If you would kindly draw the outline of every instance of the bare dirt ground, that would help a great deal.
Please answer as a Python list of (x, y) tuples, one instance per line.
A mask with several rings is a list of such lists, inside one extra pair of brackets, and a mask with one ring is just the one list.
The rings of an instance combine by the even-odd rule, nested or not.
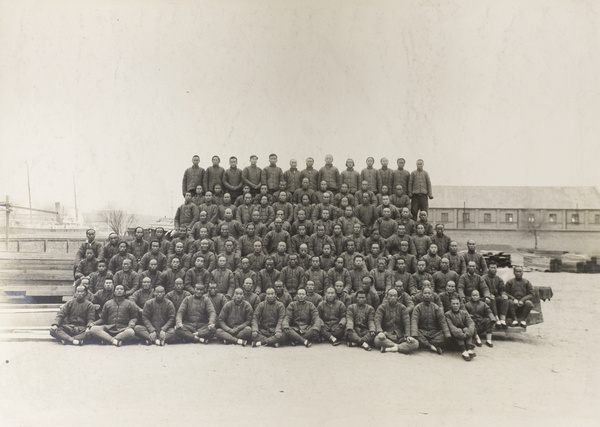
[(311, 425), (346, 426), (380, 424), (449, 425), (483, 422), (488, 425), (597, 425), (600, 414), (600, 371), (598, 367), (600, 304), (600, 275), (525, 273), (533, 284), (552, 286), (555, 298), (542, 304), (545, 323), (527, 328), (527, 333), (515, 333), (495, 339), (495, 347), (476, 349), (478, 356), (471, 362), (464, 362), (458, 353), (446, 352), (442, 357), (422, 350), (410, 356), (319, 344), (312, 347), (253, 348), (219, 345), (173, 345), (160, 348), (137, 345), (118, 348), (110, 346), (66, 347), (53, 342), (0, 343), (0, 426), (145, 425)]

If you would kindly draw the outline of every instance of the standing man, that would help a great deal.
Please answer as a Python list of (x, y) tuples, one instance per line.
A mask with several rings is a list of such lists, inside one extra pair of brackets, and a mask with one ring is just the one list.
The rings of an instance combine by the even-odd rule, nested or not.
[(258, 158), (256, 155), (250, 155), (250, 166), (245, 167), (242, 172), (242, 180), (244, 185), (248, 185), (254, 195), (258, 194), (262, 181), (262, 170), (257, 166), (257, 162)]
[(279, 184), (283, 177), (283, 172), (281, 168), (276, 165), (278, 158), (276, 154), (269, 154), (269, 165), (263, 169), (262, 182), (263, 185), (267, 185), (268, 190), (271, 195), (275, 193), (279, 188)]
[[(86, 232), (86, 236), (87, 240), (81, 244), (76, 254), (75, 262), (74, 267), (74, 272), (80, 261), (86, 258), (86, 250), (90, 248), (93, 250), (94, 256), (97, 260), (105, 259), (103, 245), (95, 240), (96, 234), (95, 229), (88, 229)], [(107, 261), (110, 261), (110, 258), (107, 258)]]
[[(177, 237), (181, 234), (181, 230), (186, 227), (186, 231), (191, 230), (199, 218), (199, 208), (191, 202), (192, 196), (192, 192), (186, 192), (185, 196), (184, 203), (178, 207), (174, 219), (174, 226), (175, 232), (173, 233), (173, 237)], [(142, 230), (142, 236), (143, 234), (143, 228)]]
[(212, 157), (212, 166), (207, 169), (205, 174), (204, 183), (203, 187), (206, 192), (214, 192), (215, 186), (217, 184), (222, 187), (223, 183), (224, 169), (219, 166), (220, 162), (220, 157), (216, 155)]
[(428, 172), (423, 170), (424, 162), (421, 158), (416, 163), (417, 169), (410, 174), (408, 189), (408, 194), (412, 201), (411, 208), (413, 218), (417, 218), (419, 211), (428, 211), (428, 199), (433, 199), (431, 181)]
[(339, 189), (340, 174), (338, 169), (332, 164), (333, 160), (333, 156), (329, 154), (325, 158), (325, 165), (319, 171), (318, 182), (325, 181), (327, 184), (327, 190), (331, 191), (334, 195)]
[(404, 169), (405, 163), (405, 158), (397, 158), (397, 164), (398, 168), (392, 172), (392, 185), (390, 188), (397, 190), (397, 186), (400, 185), (402, 190), (405, 191), (409, 188), (408, 187), (410, 177), (410, 173)]
[(237, 168), (237, 163), (238, 161), (236, 157), (232, 156), (229, 160), (230, 168), (224, 172), (223, 179), (223, 185), (225, 189), (225, 192), (230, 194), (232, 202), (236, 200), (238, 196), (242, 194), (242, 188), (244, 184), (241, 170)]
[(468, 240), (467, 244), (467, 248), (468, 248), (467, 252), (462, 254), (466, 264), (468, 265), (471, 261), (475, 263), (478, 275), (483, 275), (487, 274), (488, 267), (484, 257), (480, 253), (476, 251), (476, 244), (475, 240)]
[[(313, 192), (318, 190), (318, 183), (320, 182), (319, 177), (319, 173), (314, 167), (314, 160), (311, 156), (306, 159), (306, 168), (301, 171), (301, 180), (308, 179), (308, 188)], [(311, 203), (312, 201), (312, 194), (311, 196)], [(298, 198), (297, 204), (299, 201), (299, 196)]]
[(83, 341), (86, 334), (86, 330), (93, 322), (95, 318), (95, 311), (94, 304), (86, 299), (86, 287), (80, 284), (75, 291), (75, 298), (68, 301), (61, 307), (50, 329), (50, 335), (58, 340), (64, 345), (68, 343), (75, 345), (83, 345)]
[(199, 185), (203, 185), (205, 176), (205, 170), (199, 166), (200, 158), (197, 154), (192, 157), (192, 166), (185, 170), (183, 177), (182, 186), (182, 194), (184, 197), (186, 192), (191, 192), (193, 196), (196, 196), (196, 187)]
[(374, 158), (369, 156), (366, 160), (367, 167), (361, 171), (360, 176), (361, 181), (368, 181), (368, 190), (374, 193), (377, 193), (380, 187), (379, 176), (378, 171), (373, 167), (374, 163)]
[(341, 189), (342, 184), (347, 184), (346, 191), (351, 196), (358, 191), (359, 187), (360, 179), (360, 175), (358, 171), (354, 170), (355, 165), (353, 159), (348, 158), (346, 162), (346, 169), (340, 173), (340, 180), (339, 185)]
[(301, 173), (297, 167), (297, 159), (290, 159), (290, 169), (283, 173), (283, 179), (286, 184), (286, 191), (292, 194), (301, 186)]

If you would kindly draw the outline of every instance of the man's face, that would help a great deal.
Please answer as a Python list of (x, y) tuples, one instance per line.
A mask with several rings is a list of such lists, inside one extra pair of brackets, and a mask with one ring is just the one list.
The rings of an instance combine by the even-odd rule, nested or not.
[(143, 237), (144, 232), (143, 229), (139, 228), (135, 230), (135, 236), (138, 241), (141, 241)]
[(418, 160), (416, 163), (417, 168), (420, 172), (421, 171), (423, 170), (424, 162), (422, 160)]
[(403, 189), (401, 185), (396, 185), (395, 190), (395, 194), (399, 196), (402, 196), (403, 192)]
[(201, 297), (204, 293), (204, 285), (199, 283), (195, 285), (194, 292), (195, 297)]
[(337, 225), (336, 224), (333, 228), (333, 233), (336, 235), (341, 235), (342, 231), (342, 230), (341, 226)]
[(275, 166), (277, 162), (277, 156), (273, 155), (269, 156), (269, 161), (270, 165)]
[(132, 265), (131, 260), (127, 259), (125, 259), (122, 264), (123, 271), (127, 272), (131, 270)]
[(472, 261), (468, 263), (467, 268), (467, 272), (470, 274), (474, 274), (476, 270), (476, 266), (475, 262)]
[(336, 282), (334, 286), (335, 288), (335, 293), (337, 294), (341, 294), (343, 291), (344, 286), (343, 282)]
[(467, 243), (468, 250), (471, 251), (475, 251), (476, 247), (476, 245), (475, 241), (471, 240), (470, 239)]
[(427, 213), (425, 211), (421, 211), (419, 214), (419, 217), (422, 222), (426, 222), (427, 220)]
[(142, 288), (145, 290), (149, 290), (151, 286), (151, 279), (147, 277), (142, 280)]
[(165, 232), (164, 229), (160, 228), (161, 229), (156, 229), (156, 237), (159, 241), (160, 240), (164, 237)]
[(440, 265), (441, 269), (443, 272), (447, 272), (449, 269), (449, 260), (448, 260), (444, 258), (444, 259), (441, 260)]
[(211, 296), (215, 296), (217, 293), (217, 287), (216, 283), (210, 283), (209, 286), (209, 295)]
[(488, 271), (490, 276), (494, 277), (497, 273), (497, 266), (494, 264), (493, 264), (489, 266)]
[(404, 241), (403, 240), (400, 244), (400, 248), (403, 253), (407, 253), (408, 251), (408, 242)]
[(354, 166), (354, 161), (352, 159), (348, 159), (346, 162), (346, 166), (348, 170), (351, 170)]
[(369, 185), (367, 181), (362, 181), (361, 183), (361, 187), (362, 191), (367, 191), (369, 189)]
[(192, 161), (193, 165), (197, 166), (199, 164), (200, 160), (200, 158), (196, 156), (195, 155), (192, 159)]
[(121, 242), (123, 243), (120, 243), (118, 249), (119, 247), (119, 252), (122, 256), (123, 255), (126, 253), (127, 249), (127, 244), (125, 242)]
[(242, 269), (245, 271), (248, 271), (250, 268), (250, 262), (247, 258), (243, 258), (241, 262)]
[(352, 241), (348, 241), (347, 244), (347, 252), (352, 253), (354, 252), (355, 248), (355, 243)]
[(330, 287), (330, 288), (327, 289), (325, 293), (325, 297), (327, 302), (333, 302), (335, 299), (335, 295), (336, 293), (334, 289)]
[(516, 279), (521, 280), (523, 276), (523, 269), (520, 267), (515, 267), (513, 271)]
[(371, 287), (371, 280), (367, 278), (363, 278), (363, 279), (361, 282), (361, 286), (363, 291), (368, 292), (370, 292), (369, 291)]
[(386, 158), (382, 158), (380, 162), (383, 168), (387, 168), (389, 163), (388, 159)]
[(391, 289), (388, 291), (387, 300), (388, 298), (388, 303), (393, 306), (397, 303), (398, 297), (398, 293), (395, 289)]
[(81, 285), (76, 288), (75, 297), (78, 302), (82, 302), (84, 300), (86, 293), (86, 287), (82, 285)]
[(120, 297), (124, 296), (125, 292), (124, 286), (122, 285), (118, 285), (115, 287), (114, 294), (116, 297)]
[(106, 272), (107, 270), (107, 266), (105, 262), (102, 262), (98, 263), (98, 271), (102, 274)]
[(404, 207), (401, 212), (401, 217), (404, 219), (408, 219), (410, 215), (408, 208)]
[(432, 256), (437, 254), (438, 250), (438, 248), (436, 244), (431, 244), (429, 248), (429, 252)]
[(196, 195), (202, 195), (203, 193), (203, 189), (202, 185), (197, 185), (195, 189), (196, 193)]
[(315, 288), (315, 284), (312, 282), (307, 282), (306, 287), (307, 294), (310, 294), (314, 293)]
[(357, 304), (360, 306), (364, 306), (366, 303), (366, 298), (365, 294), (357, 294), (356, 297)]
[(237, 166), (237, 159), (229, 159), (229, 164), (232, 169), (235, 169)]
[(325, 233), (325, 231), (323, 226), (318, 226), (317, 229), (317, 234), (319, 237), (323, 237)]
[(480, 299), (480, 295), (478, 291), (477, 290), (473, 290), (471, 296), (471, 300), (474, 302), (478, 302)]
[(331, 252), (332, 250), (330, 245), (324, 245), (323, 248), (323, 255), (327, 256), (331, 255)]
[(424, 231), (424, 226), (421, 224), (419, 224), (416, 229), (417, 233), (417, 235), (422, 236), (424, 235), (425, 229)]
[(239, 288), (234, 291), (233, 300), (236, 303), (240, 303), (243, 299), (243, 291)]
[(227, 225), (222, 225), (221, 230), (221, 237), (225, 239), (229, 237), (229, 230)]
[(86, 232), (86, 236), (89, 243), (93, 242), (95, 238), (95, 231), (93, 230), (89, 230)]
[(423, 291), (423, 297), (424, 301), (429, 302), (431, 302), (433, 297), (433, 293), (431, 289), (429, 288), (424, 288)]
[(417, 268), (420, 273), (423, 273), (425, 271), (426, 265), (425, 261), (418, 261)]
[(302, 225), (299, 225), (297, 231), (299, 236), (305, 236), (306, 234), (306, 226)]
[(290, 162), (290, 166), (293, 170), (294, 169), (297, 167), (297, 160), (295, 159), (291, 159)]
[(272, 303), (276, 300), (276, 294), (274, 289), (270, 288), (266, 290), (266, 298), (267, 302)]
[(454, 300), (451, 300), (451, 308), (453, 312), (458, 312), (460, 309), (460, 301), (456, 299), (452, 299)]
[(94, 257), (94, 253), (92, 249), (86, 249), (85, 255), (88, 260), (90, 260)]
[(323, 212), (322, 213), (321, 216), (323, 221), (328, 221), (330, 217), (330, 214), (329, 210), (325, 209), (321, 211)]
[(281, 231), (282, 227), (283, 220), (282, 222), (281, 218), (276, 218), (274, 222), (275, 228), (277, 231)]
[[(190, 203), (192, 198), (192, 196), (190, 192), (186, 192), (184, 198), (186, 204)], [(137, 236), (137, 231), (136, 234)]]
[(275, 292), (277, 295), (281, 295), (283, 292), (283, 283), (279, 282), (276, 282), (274, 285)]
[[(282, 191), (281, 193), (280, 191), (278, 198), (281, 203), (287, 202), (286, 201), (287, 197), (286, 193)], [(285, 186), (285, 183), (284, 184)]]
[(207, 192), (204, 197), (205, 197), (205, 202), (207, 203), (211, 203), (213, 199), (212, 194), (212, 192)]
[(354, 264), (355, 268), (359, 270), (362, 269), (363, 264), (363, 260), (362, 257), (357, 257), (355, 258), (354, 259)]
[(259, 222), (260, 218), (260, 213), (257, 211), (253, 211), (251, 215), (253, 221), (257, 223)]
[(157, 255), (159, 251), (160, 247), (160, 246), (158, 242), (153, 242), (151, 245), (151, 252), (155, 255)]
[(312, 168), (314, 164), (314, 159), (311, 158), (307, 158), (306, 160), (306, 164), (307, 168)]
[(301, 302), (305, 301), (306, 299), (306, 290), (302, 289), (299, 289), (297, 293), (297, 300)]
[(337, 258), (335, 261), (335, 265), (336, 269), (341, 270), (343, 268), (344, 264), (344, 260), (341, 258)]
[(174, 288), (177, 292), (181, 292), (183, 290), (184, 284), (182, 279), (178, 278), (179, 279), (176, 279), (174, 284)]
[(446, 285), (445, 289), (447, 293), (452, 294), (456, 291), (456, 285), (453, 281), (449, 281)]
[(366, 159), (366, 163), (369, 168), (373, 166), (374, 162), (374, 159), (371, 157), (370, 157)]
[(222, 194), (222, 188), (220, 184), (215, 184), (214, 189), (214, 193), (216, 194), (220, 194), (218, 195)]
[(325, 161), (326, 165), (331, 165), (333, 161), (333, 157), (331, 155), (327, 155), (325, 158)]
[[(225, 193), (223, 197), (223, 203), (226, 204), (226, 205), (231, 203), (231, 196), (229, 193)], [(227, 217), (227, 211), (229, 211), (229, 218), (233, 217), (232, 216), (232, 213), (230, 209), (226, 209), (225, 214), (226, 219)]]
[(270, 271), (274, 269), (274, 261), (272, 260), (267, 260), (265, 264), (265, 268)]
[(391, 218), (391, 210), (388, 208), (384, 208), (383, 211), (383, 216), (386, 220)]
[(308, 248), (305, 244), (301, 244), (299, 248), (299, 253), (304, 256), (308, 253)]
[(361, 225), (357, 223), (356, 222), (353, 226), (353, 231), (355, 235), (359, 235), (361, 232)]
[(286, 243), (284, 242), (279, 242), (277, 248), (277, 252), (280, 254), (284, 254), (286, 250)]
[(182, 242), (177, 242), (175, 248), (175, 252), (179, 255), (181, 255), (183, 252), (184, 246)]
[(456, 242), (451, 242), (450, 247), (450, 251), (454, 256), (457, 252), (458, 248), (458, 246)]
[(396, 263), (396, 268), (402, 273), (404, 272), (406, 265), (405, 267), (405, 263), (404, 259), (398, 259)]
[(195, 267), (199, 269), (203, 268), (204, 266), (204, 258), (199, 256), (199, 257), (196, 258), (195, 263)]
[(323, 191), (323, 192), (327, 190), (327, 182), (325, 181), (321, 181), (320, 184), (320, 190)]
[(403, 169), (405, 164), (405, 160), (403, 159), (399, 159), (398, 158), (397, 163), (399, 169)]
[(437, 226), (436, 227), (436, 232), (439, 237), (440, 235), (440, 237), (444, 235), (444, 226), (440, 225), (439, 225)]
[(382, 272), (384, 271), (386, 267), (386, 263), (385, 260), (381, 259), (377, 261), (377, 266), (380, 272)]
[(300, 221), (304, 221), (306, 218), (306, 214), (304, 210), (300, 210), (298, 213), (298, 218)]
[(155, 290), (154, 295), (157, 301), (159, 301), (159, 302), (163, 300), (165, 296), (165, 291), (164, 287), (160, 286), (158, 286)]
[(369, 194), (365, 193), (363, 193), (362, 197), (362, 201), (364, 205), (368, 205), (370, 202), (370, 198)]
[(173, 258), (171, 264), (173, 270), (175, 270), (179, 269), (180, 265), (180, 261), (179, 258)]
[(254, 242), (253, 247), (255, 255), (256, 254), (260, 254), (262, 250), (262, 246), (261, 242), (257, 241), (258, 242)]
[(149, 271), (153, 271), (151, 272), (157, 271), (158, 265), (157, 260), (154, 259), (149, 262)]
[[(305, 190), (307, 190), (309, 187), (309, 180), (306, 178), (304, 178), (301, 183), (302, 188)], [(302, 196), (302, 202), (304, 202), (305, 200), (305, 196)], [(306, 201), (309, 201), (308, 200), (308, 196), (306, 196)]]
[(105, 291), (108, 292), (112, 292), (113, 290), (114, 283), (112, 279), (106, 279), (103, 286)]
[(233, 242), (229, 241), (226, 241), (225, 244), (225, 250), (227, 254), (231, 254), (233, 252), (234, 248)]
[(219, 257), (218, 262), (218, 267), (222, 269), (224, 269), (226, 265), (226, 258), (224, 257)]
[(201, 251), (204, 252), (208, 251), (209, 247), (209, 243), (208, 240), (204, 239), (202, 239), (200, 245)]
[(256, 166), (258, 158), (254, 156), (253, 155), (250, 159), (251, 164), (252, 166)]
[(320, 261), (318, 257), (315, 257), (311, 258), (311, 267), (314, 269), (318, 269), (320, 264)]
[(213, 156), (211, 160), (214, 167), (215, 167), (219, 166), (220, 160), (217, 156)]
[(253, 282), (251, 278), (247, 278), (244, 280), (243, 287), (245, 292), (251, 292), (253, 288)]
[(252, 199), (252, 197), (250, 193), (246, 193), (244, 196), (244, 203), (247, 205), (251, 205)]
[(290, 267), (294, 268), (295, 267), (298, 265), (298, 259), (296, 255), (291, 255), (289, 259), (289, 263)]

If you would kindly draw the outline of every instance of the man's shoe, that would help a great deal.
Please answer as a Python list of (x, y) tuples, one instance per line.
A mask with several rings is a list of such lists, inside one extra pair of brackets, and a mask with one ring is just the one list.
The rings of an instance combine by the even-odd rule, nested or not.
[(60, 342), (61, 344), (66, 346), (68, 343), (66, 340), (60, 340)]
[(517, 327), (519, 324), (517, 320), (513, 320), (511, 324), (511, 327)]
[(354, 345), (355, 344), (350, 341), (347, 341), (347, 346), (349, 347), (353, 347)]
[(476, 342), (476, 346), (478, 347), (482, 347), (482, 341), (479, 339), (477, 339)]
[(519, 326), (524, 327), (522, 328), (526, 328), (527, 324), (526, 321), (520, 321)]
[(386, 351), (386, 347), (383, 346), (381, 347), (380, 348), (381, 353), (385, 353)]
[(492, 341), (486, 340), (486, 345), (491, 348), (493, 348), (494, 345), (493, 345)]
[(73, 339), (72, 344), (76, 346), (78, 346), (82, 345), (82, 341), (81, 341), (77, 339)]
[(310, 348), (312, 345), (312, 343), (310, 341), (306, 340), (304, 341), (304, 345), (306, 348)]
[(339, 340), (335, 340), (337, 341), (332, 342), (332, 346), (337, 346), (341, 344), (341, 341)]
[(438, 355), (442, 355), (443, 353), (443, 351), (441, 347), (436, 347), (436, 352)]
[(463, 360), (467, 361), (471, 361), (471, 357), (470, 356), (467, 352), (463, 352), (461, 355), (463, 359)]
[(252, 343), (252, 347), (259, 347), (263, 344), (259, 341), (253, 341)]
[(275, 344), (273, 345), (275, 348), (279, 348), (280, 347), (280, 343), (279, 342), (275, 342), (277, 343), (273, 343)]
[(241, 346), (245, 347), (247, 346), (247, 342), (246, 340), (242, 340), (240, 344)]
[(476, 357), (476, 353), (474, 351), (470, 350), (466, 352), (468, 353), (468, 354), (471, 359)]

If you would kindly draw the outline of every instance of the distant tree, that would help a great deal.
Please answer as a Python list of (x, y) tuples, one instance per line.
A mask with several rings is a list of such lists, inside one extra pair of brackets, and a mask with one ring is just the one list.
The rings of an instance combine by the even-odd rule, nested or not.
[(534, 249), (538, 250), (538, 240), (545, 222), (543, 216), (542, 212), (533, 210), (526, 210), (525, 213), (526, 228), (527, 232), (533, 235), (534, 239)]
[(109, 209), (98, 212), (98, 220), (108, 225), (109, 228), (115, 233), (120, 236), (123, 236), (130, 227), (134, 224), (137, 219), (136, 215), (132, 214), (128, 214), (127, 211), (110, 208)]

